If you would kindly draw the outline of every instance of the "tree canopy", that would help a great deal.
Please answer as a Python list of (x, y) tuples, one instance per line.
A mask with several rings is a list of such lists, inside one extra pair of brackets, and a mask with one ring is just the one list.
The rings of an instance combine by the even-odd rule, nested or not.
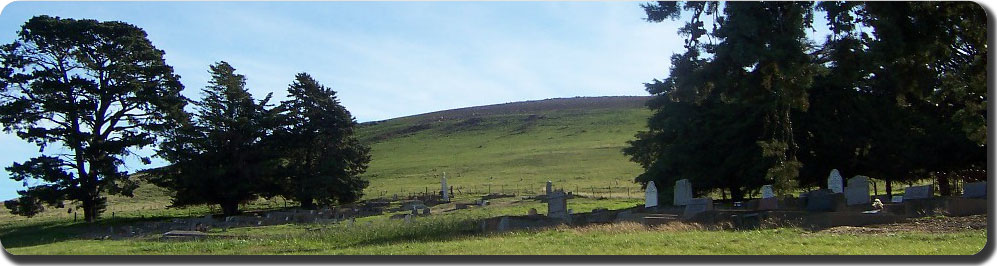
[[(648, 131), (639, 133), (624, 152), (646, 169), (635, 181), (672, 184), (675, 179), (692, 178), (695, 190), (705, 192), (719, 188), (730, 192), (735, 200), (764, 184), (773, 184), (785, 191), (794, 187), (826, 186), (823, 180), (832, 168), (885, 180), (889, 189), (890, 181), (906, 181), (937, 177), (943, 193), (948, 192), (949, 176), (978, 175), (985, 166), (986, 16), (980, 7), (972, 3), (910, 2), (838, 2), (804, 3), (780, 2), (659, 2), (643, 5), (650, 23), (679, 18), (682, 11), (690, 12), (689, 21), (678, 32), (685, 37), (686, 52), (672, 56), (671, 74), (663, 81), (655, 80), (645, 86), (656, 97), (647, 104), (655, 112), (648, 122)], [(805, 31), (813, 31), (813, 15), (820, 12), (825, 13), (830, 31), (821, 45), (808, 38)]]
[(193, 103), (196, 108), (187, 123), (171, 131), (161, 147), (160, 155), (172, 164), (154, 171), (154, 183), (173, 190), (173, 206), (201, 204), (219, 204), (224, 214), (230, 215), (238, 213), (238, 204), (257, 198), (268, 183), (267, 179), (273, 166), (275, 156), (268, 149), (266, 138), (273, 132), (274, 122), (273, 112), (266, 107), (271, 95), (257, 102), (245, 87), (246, 76), (235, 73), (235, 68), (223, 61), (209, 66), (212, 79), (202, 91), (202, 99)]
[(163, 59), (164, 52), (153, 46), (142, 29), (123, 22), (67, 19), (37, 15), (22, 25), (15, 42), (0, 47), (0, 122), (6, 132), (14, 132), (21, 138), (37, 145), (40, 151), (46, 154), (6, 168), (15, 181), (40, 180), (45, 182), (18, 192), (21, 198), (4, 203), (12, 213), (31, 216), (41, 210), (42, 203), (61, 208), (64, 200), (76, 201), (84, 211), (84, 219), (92, 223), (105, 208), (105, 193), (131, 196), (137, 184), (119, 169), (125, 156), (132, 155), (135, 150), (155, 143), (155, 133), (169, 127), (171, 114), (182, 112), (186, 99), (179, 93), (183, 88), (173, 70)]
[(287, 90), (289, 100), (283, 102), (278, 108), (280, 115), (280, 127), (276, 134), (274, 143), (280, 151), (283, 161), (277, 185), (281, 190), (281, 194), (298, 201), (306, 208), (313, 208), (316, 201), (325, 204), (337, 202), (348, 203), (359, 199), (368, 182), (358, 176), (365, 172), (370, 159), (369, 148), (359, 142), (353, 131), (357, 124), (349, 111), (339, 103), (335, 91), (320, 84), (306, 73), (299, 73)]

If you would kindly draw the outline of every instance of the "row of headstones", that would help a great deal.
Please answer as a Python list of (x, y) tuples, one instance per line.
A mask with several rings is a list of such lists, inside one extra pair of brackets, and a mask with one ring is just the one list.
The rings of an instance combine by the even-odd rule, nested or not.
[[(713, 205), (712, 198), (707, 197), (697, 198), (692, 198), (692, 187), (690, 181), (687, 179), (682, 179), (675, 182), (673, 197), (673, 205), (678, 206), (686, 206), (682, 217), (687, 218), (692, 217), (693, 215), (713, 209)], [(650, 181), (645, 192), (645, 208), (658, 207), (658, 192), (654, 181)], [(771, 186), (767, 187), (771, 190)]]
[[(832, 193), (844, 193), (847, 205), (869, 204), (871, 200), (869, 188), (870, 182), (867, 176), (856, 176), (847, 180), (847, 185), (842, 188), (842, 177), (837, 169), (832, 169), (828, 179), (828, 186)], [(696, 205), (694, 209), (709, 209), (710, 207), (698, 206), (712, 200), (708, 198), (692, 198), (691, 184), (687, 178), (675, 182), (673, 205), (680, 206)], [(892, 202), (902, 202), (902, 200), (923, 199), (934, 197), (931, 184), (924, 186), (914, 186), (906, 188), (904, 196), (895, 196)], [(987, 182), (964, 183), (963, 198), (986, 198)], [(761, 190), (762, 198), (759, 202), (759, 209), (775, 209), (777, 202), (771, 185), (764, 185)], [(654, 182), (650, 180), (645, 191), (645, 208), (658, 207), (658, 192)]]
[[(683, 206), (687, 205), (695, 199), (692, 196), (692, 189), (691, 184), (688, 179), (682, 179), (675, 182), (673, 197), (673, 205), (678, 206)], [(645, 207), (649, 208), (658, 206), (658, 191), (654, 181), (650, 181), (647, 185), (645, 192)]]
[[(869, 178), (865, 176), (856, 176), (847, 180), (847, 184), (843, 189), (841, 186), (842, 177), (837, 169), (833, 169), (828, 179), (828, 188), (833, 193), (844, 193), (847, 205), (869, 204), (871, 197), (869, 191)], [(890, 200), (895, 203), (899, 203), (904, 200), (925, 199), (932, 198), (934, 194), (933, 185), (924, 185), (922, 186), (913, 186), (905, 188), (903, 196), (895, 196)], [(980, 182), (963, 183), (963, 198), (986, 198), (987, 181)]]

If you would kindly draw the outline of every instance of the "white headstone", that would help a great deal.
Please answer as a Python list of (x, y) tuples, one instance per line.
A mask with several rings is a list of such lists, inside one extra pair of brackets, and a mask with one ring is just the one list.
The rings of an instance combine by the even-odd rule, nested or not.
[(674, 192), (673, 205), (679, 206), (683, 206), (687, 204), (692, 197), (692, 191), (691, 184), (688, 179), (682, 179), (675, 182)]
[(446, 176), (445, 172), (443, 172), (443, 176), (441, 180), (441, 187), (442, 197), (443, 201), (449, 201), (448, 188), (447, 183)]
[(843, 179), (838, 170), (837, 169), (833, 169), (830, 174), (828, 178), (828, 189), (829, 189), (834, 193), (843, 193), (843, 189), (842, 184)]
[(647, 185), (647, 187), (645, 191), (645, 207), (647, 208), (654, 207), (658, 206), (658, 192), (656, 187), (654, 181), (650, 181)]
[(773, 190), (772, 185), (763, 185), (761, 189), (763, 199), (771, 198), (775, 197)]

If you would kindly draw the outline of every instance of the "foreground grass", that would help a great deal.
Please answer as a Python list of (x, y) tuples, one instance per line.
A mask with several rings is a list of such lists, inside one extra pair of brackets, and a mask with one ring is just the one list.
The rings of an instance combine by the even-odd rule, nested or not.
[[(744, 231), (674, 230), (667, 228), (646, 228), (638, 224), (623, 224), (531, 231), (523, 231), (480, 235), (463, 232), (466, 226), (439, 227), (422, 225), (399, 226), (394, 230), (386, 230), (378, 225), (356, 226), (352, 229), (333, 231), (298, 231), (288, 228), (272, 228), (278, 234), (261, 234), (230, 239), (213, 239), (182, 242), (141, 239), (112, 241), (90, 240), (77, 240), (32, 247), (7, 249), (13, 254), (285, 254), (398, 255), (406, 254), (425, 255), (449, 254), (488, 255), (595, 255), (599, 254), (638, 255), (815, 255), (824, 254), (847, 255), (971, 255), (980, 251), (986, 243), (986, 234), (983, 230), (944, 234), (906, 233), (887, 235), (835, 235), (809, 232), (797, 229), (773, 229)], [(347, 231), (362, 237), (344, 237)], [(429, 233), (416, 233), (429, 228)], [(374, 235), (362, 235), (359, 231)]]
[[(494, 205), (452, 212), (437, 212), (433, 216), (416, 218), (410, 223), (388, 219), (392, 213), (358, 219), (355, 224), (307, 224), (236, 228), (225, 231), (215, 229), (209, 233), (228, 237), (186, 241), (164, 241), (155, 236), (115, 240), (87, 240), (68, 238), (57, 241), (31, 241), (33, 235), (20, 235), (15, 238), (4, 237), (4, 246), (9, 253), (17, 255), (77, 255), (81, 254), (98, 255), (146, 254), (177, 255), (197, 254), (214, 255), (308, 254), (313, 255), (427, 255), (446, 254), (489, 255), (494, 254), (531, 255), (549, 254), (566, 255), (614, 254), (625, 255), (765, 255), (784, 254), (808, 255), (825, 254), (925, 255), (971, 255), (982, 249), (986, 242), (986, 231), (978, 230), (941, 234), (909, 232), (896, 234), (862, 235), (838, 235), (813, 232), (792, 228), (742, 231), (708, 230), (684, 224), (650, 228), (634, 223), (623, 223), (572, 228), (562, 227), (544, 230), (495, 233), (478, 233), (476, 220), (502, 215), (521, 215), (532, 207), (544, 212), (543, 203), (512, 198), (492, 199)], [(569, 206), (578, 211), (589, 211), (594, 208), (608, 207), (614, 209), (630, 207), (638, 203), (634, 200), (578, 198), (569, 200)], [(8, 239), (22, 239), (19, 245), (8, 245)]]

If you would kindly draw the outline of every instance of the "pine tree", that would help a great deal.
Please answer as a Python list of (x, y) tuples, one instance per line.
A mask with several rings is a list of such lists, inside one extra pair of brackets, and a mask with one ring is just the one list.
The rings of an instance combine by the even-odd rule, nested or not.
[(163, 59), (164, 52), (155, 48), (142, 29), (122, 22), (102, 22), (91, 20), (62, 19), (57, 17), (37, 16), (26, 22), (19, 31), (18, 39), (0, 49), (0, 122), (6, 132), (14, 132), (21, 138), (38, 145), (43, 154), (51, 144), (64, 148), (64, 153), (49, 153), (6, 168), (15, 181), (40, 180), (44, 183), (19, 192), (21, 199), (5, 202), (5, 206), (13, 213), (30, 216), (40, 211), (43, 203), (61, 208), (64, 200), (75, 201), (83, 210), (85, 222), (94, 222), (106, 207), (105, 194), (131, 196), (138, 184), (119, 169), (125, 157), (137, 149), (155, 144), (155, 133), (173, 126), (170, 117), (181, 113), (187, 100), (179, 93), (183, 88), (173, 70)]
[[(665, 81), (648, 84), (648, 92), (657, 96), (648, 106), (656, 112), (649, 121), (649, 131), (638, 134), (638, 138), (624, 152), (642, 163), (648, 171), (636, 179), (640, 182), (667, 179), (689, 178), (697, 190), (707, 191), (716, 188), (726, 188), (735, 200), (743, 199), (745, 193), (771, 182), (781, 188), (793, 187), (801, 164), (795, 155), (798, 149), (793, 132), (791, 112), (808, 108), (807, 92), (816, 71), (803, 30), (811, 24), (812, 16), (808, 3), (768, 2), (730, 2), (722, 5), (714, 2), (687, 2), (683, 8), (693, 12), (692, 20), (679, 32), (688, 37), (684, 54), (673, 56), (671, 74)], [(672, 2), (645, 6), (649, 21), (661, 21), (666, 18), (675, 18), (679, 9)], [(702, 16), (711, 17), (715, 23), (712, 31), (706, 29)], [(650, 144), (658, 150), (648, 156), (648, 148), (637, 147)], [(710, 37), (707, 44), (700, 42), (703, 36)]]
[(273, 114), (266, 108), (270, 95), (257, 103), (245, 87), (246, 76), (235, 73), (235, 68), (223, 61), (210, 66), (212, 80), (202, 91), (202, 99), (193, 103), (197, 108), (190, 121), (184, 126), (175, 129), (161, 148), (161, 156), (172, 164), (151, 172), (155, 175), (153, 183), (173, 190), (173, 206), (181, 206), (210, 203), (219, 204), (225, 215), (237, 214), (240, 203), (258, 198), (272, 173), (275, 157), (272, 151), (267, 150), (266, 137), (273, 132)]
[(320, 84), (306, 73), (299, 73), (292, 84), (288, 87), (288, 100), (283, 102), (278, 108), (281, 112), (281, 126), (276, 136), (276, 149), (280, 150), (284, 161), (277, 185), (283, 188), (281, 192), (285, 197), (295, 199), (305, 208), (314, 208), (315, 203), (330, 204), (335, 202), (348, 203), (359, 199), (368, 182), (358, 176), (365, 171), (370, 160), (369, 148), (359, 142), (353, 131), (357, 124), (349, 111), (339, 103), (335, 91)]

